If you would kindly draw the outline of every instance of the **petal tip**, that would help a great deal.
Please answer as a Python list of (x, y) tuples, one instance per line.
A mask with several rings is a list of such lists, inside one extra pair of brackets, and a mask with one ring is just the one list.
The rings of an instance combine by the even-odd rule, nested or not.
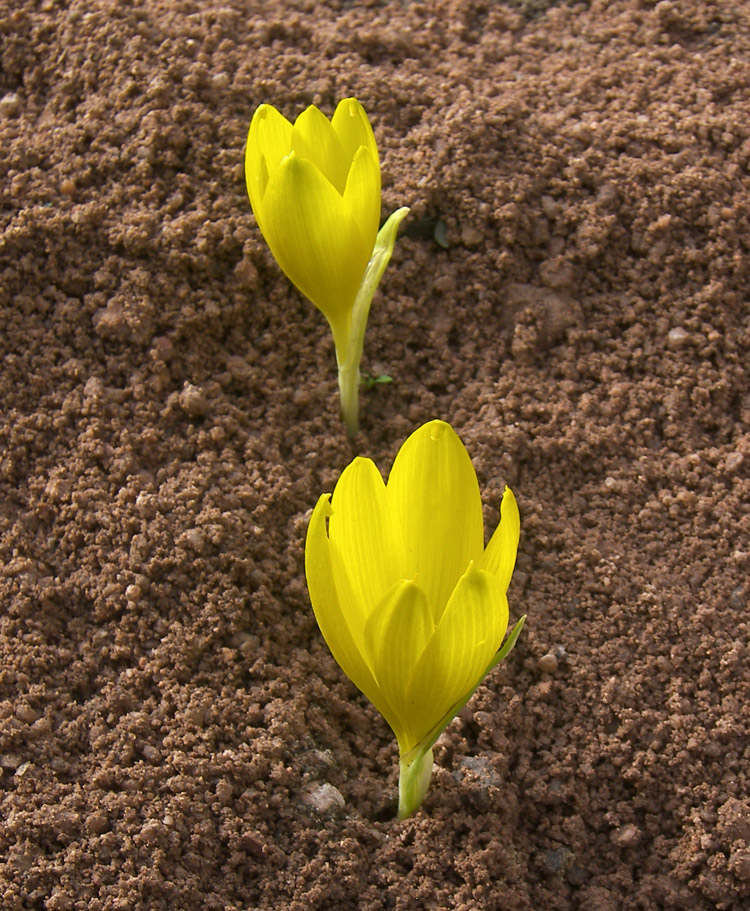
[(311, 523), (313, 517), (320, 513), (326, 518), (329, 517), (333, 514), (333, 509), (331, 503), (331, 493), (324, 493), (319, 496), (311, 515)]
[(437, 419), (428, 424), (431, 439), (436, 441), (440, 439), (447, 431), (451, 429), (447, 423), (441, 420)]

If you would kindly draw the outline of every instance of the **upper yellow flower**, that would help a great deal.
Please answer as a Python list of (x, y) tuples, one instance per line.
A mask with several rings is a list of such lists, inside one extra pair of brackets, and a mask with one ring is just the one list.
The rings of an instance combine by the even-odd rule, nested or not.
[(250, 202), (260, 228), (275, 258), (290, 280), (323, 312), (335, 330), (346, 323), (375, 245), (381, 210), (381, 181), (377, 147), (370, 123), (361, 104), (354, 97), (341, 100), (330, 122), (316, 106), (310, 106), (292, 123), (273, 107), (263, 103), (255, 112), (249, 130), (245, 160), (245, 175)]
[(415, 431), (400, 448), (386, 485), (372, 460), (358, 457), (344, 470), (332, 494), (321, 495), (311, 517), (306, 540), (306, 573), (313, 610), (324, 637), (341, 668), (386, 718), (398, 740), (403, 767), (429, 751), (440, 732), (471, 695), (489, 669), (510, 650), (512, 642), (498, 655), (508, 624), (507, 590), (515, 562), (521, 522), (513, 493), (506, 487), (501, 506), (501, 523), (484, 548), (482, 505), (476, 475), (463, 444), (448, 424), (434, 420)]

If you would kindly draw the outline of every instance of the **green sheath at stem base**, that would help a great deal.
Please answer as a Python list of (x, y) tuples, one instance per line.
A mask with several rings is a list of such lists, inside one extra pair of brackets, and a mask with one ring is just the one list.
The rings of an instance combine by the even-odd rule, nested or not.
[(338, 373), (338, 383), (340, 395), (341, 414), (350, 439), (354, 437), (359, 430), (359, 393), (360, 379), (359, 360), (355, 363), (339, 364)]
[(383, 273), (391, 257), (399, 224), (409, 212), (409, 207), (402, 207), (391, 214), (378, 233), (373, 251), (353, 306), (348, 331), (344, 338), (339, 338), (334, 327), (334, 337), (338, 367), (338, 381), (340, 393), (342, 415), (349, 437), (353, 438), (359, 430), (358, 401), (360, 380), (359, 367), (362, 355), (366, 325), (372, 300)]
[(399, 798), (398, 819), (405, 819), (412, 815), (419, 807), (423, 801), (430, 782), (433, 765), (433, 753), (431, 748), (420, 754), (410, 762), (400, 761), (399, 774)]

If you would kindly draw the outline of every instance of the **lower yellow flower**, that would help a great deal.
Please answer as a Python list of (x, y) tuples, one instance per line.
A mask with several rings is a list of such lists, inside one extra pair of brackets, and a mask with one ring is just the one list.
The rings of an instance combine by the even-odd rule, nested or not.
[(322, 634), (343, 671), (380, 711), (396, 735), (400, 754), (399, 817), (404, 818), (419, 808), (429, 783), (432, 764), (432, 747), (442, 731), (468, 700), (487, 673), (510, 652), (524, 622), (520, 619), (501, 649), (508, 623), (507, 590), (515, 563), (521, 524), (514, 494), (506, 487), (501, 504), (501, 522), (485, 549), (481, 500), (476, 475), (463, 444), (448, 424), (435, 420), (413, 432), (397, 454), (387, 485), (371, 460), (358, 457), (344, 470), (332, 494), (322, 494), (312, 514), (306, 539), (306, 575), (313, 609)]

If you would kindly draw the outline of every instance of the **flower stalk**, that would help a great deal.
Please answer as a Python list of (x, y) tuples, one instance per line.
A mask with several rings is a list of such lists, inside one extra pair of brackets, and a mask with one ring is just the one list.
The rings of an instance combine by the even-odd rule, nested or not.
[(400, 758), (399, 767), (399, 794), (398, 817), (401, 820), (408, 818), (421, 806), (430, 783), (433, 766), (433, 750), (429, 748), (425, 751), (420, 753), (411, 760)]
[(350, 439), (359, 431), (359, 406), (360, 368), (367, 322), (373, 297), (393, 251), (398, 227), (410, 210), (406, 207), (401, 207), (390, 216), (378, 233), (373, 251), (352, 308), (348, 336), (343, 344), (335, 342), (342, 416)]

